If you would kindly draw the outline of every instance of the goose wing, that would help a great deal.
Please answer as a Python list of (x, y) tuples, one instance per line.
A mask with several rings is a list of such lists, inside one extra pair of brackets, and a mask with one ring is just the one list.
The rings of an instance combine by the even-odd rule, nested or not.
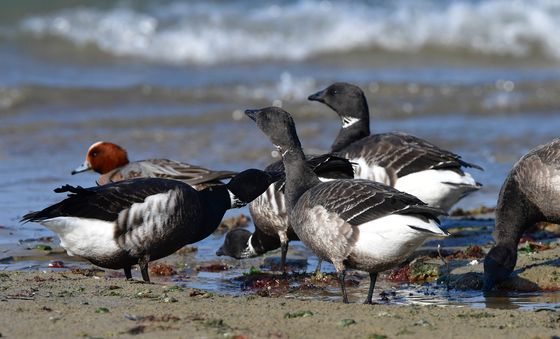
[(36, 212), (32, 212), (24, 215), (21, 221), (27, 222), (28, 221), (39, 222), (48, 219), (58, 217), (73, 217), (97, 219), (111, 222), (118, 219), (120, 213), (131, 208), (132, 204), (142, 203), (149, 197), (154, 195), (171, 191), (180, 190), (184, 192), (195, 191), (190, 187), (183, 183), (171, 180), (166, 180), (151, 178), (142, 178), (144, 179), (127, 180), (101, 186), (86, 188), (72, 186), (68, 185), (55, 189), (56, 193), (69, 193), (66, 199), (58, 203)]
[(402, 177), (415, 172), (431, 169), (445, 169), (452, 170), (463, 175), (462, 167), (470, 167), (482, 170), (480, 166), (462, 160), (460, 156), (447, 150), (444, 150), (424, 140), (405, 133), (396, 132), (371, 135), (355, 142), (342, 151), (342, 155), (351, 159), (362, 157), (368, 162), (388, 169), (398, 177)]
[(446, 214), (442, 210), (428, 206), (417, 198), (411, 195), (399, 191), (391, 187), (371, 181), (363, 180), (337, 180), (323, 183), (313, 188), (312, 194), (306, 196), (314, 197), (315, 204), (323, 206), (327, 211), (336, 213), (341, 218), (351, 225), (355, 226), (363, 224), (369, 221), (393, 214), (411, 214), (422, 216), (427, 219), (431, 219), (438, 220), (437, 216)]

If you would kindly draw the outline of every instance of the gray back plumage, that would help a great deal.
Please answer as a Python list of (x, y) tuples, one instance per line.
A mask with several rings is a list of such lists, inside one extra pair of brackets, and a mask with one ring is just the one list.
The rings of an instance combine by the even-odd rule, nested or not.
[(388, 171), (393, 183), (399, 178), (415, 172), (432, 169), (445, 169), (454, 171), (463, 175), (462, 167), (469, 167), (483, 169), (479, 166), (463, 161), (459, 155), (442, 149), (422, 139), (404, 133), (392, 132), (393, 133), (374, 134), (354, 142), (336, 154), (338, 154), (350, 159), (362, 158), (369, 164), (383, 167)]
[(497, 227), (513, 227), (511, 226), (498, 226), (502, 223), (512, 223), (516, 220), (508, 220), (512, 209), (523, 208), (526, 216), (530, 209), (535, 218), (539, 218), (545, 221), (560, 223), (560, 139), (557, 138), (547, 144), (535, 148), (522, 157), (513, 167), (505, 181), (498, 198), (497, 215)]
[(412, 214), (421, 215), (427, 218), (437, 220), (439, 215), (446, 214), (439, 209), (428, 206), (417, 198), (413, 196), (376, 182), (365, 180), (337, 180), (329, 182), (322, 183), (312, 188), (302, 197), (298, 203), (311, 208), (315, 205), (323, 206), (329, 212), (333, 212), (348, 223), (354, 226), (392, 214)]

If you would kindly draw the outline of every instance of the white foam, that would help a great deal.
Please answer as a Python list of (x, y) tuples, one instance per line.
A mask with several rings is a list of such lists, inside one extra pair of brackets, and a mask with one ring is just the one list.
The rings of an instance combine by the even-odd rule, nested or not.
[(468, 50), (474, 53), (521, 56), (531, 55), (536, 50), (554, 58), (560, 58), (560, 1), (540, 0), (437, 1), (404, 1), (376, 3), (372, 4), (364, 1), (350, 3), (313, 0), (298, 0), (272, 5), (267, 2), (240, 1), (215, 3), (198, 0), (184, 3), (167, 2), (141, 9), (124, 8), (122, 3), (111, 9), (77, 8), (64, 10), (51, 14), (30, 16), (21, 22), (20, 28), (39, 37), (50, 36), (61, 37), (81, 46), (91, 44), (108, 53), (119, 56), (133, 56), (161, 62), (208, 64), (253, 60), (278, 59), (297, 60), (323, 53), (341, 52), (359, 49), (376, 48), (393, 51), (415, 51), (426, 47), (456, 50)]

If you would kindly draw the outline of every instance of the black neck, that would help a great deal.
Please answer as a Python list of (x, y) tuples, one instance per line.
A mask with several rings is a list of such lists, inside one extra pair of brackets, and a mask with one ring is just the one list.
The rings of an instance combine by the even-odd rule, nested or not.
[(336, 138), (331, 147), (331, 152), (339, 152), (350, 144), (354, 142), (370, 135), (369, 119), (363, 119), (356, 122), (350, 126), (341, 128)]
[(280, 240), (278, 236), (271, 236), (264, 233), (258, 228), (255, 228), (255, 231), (250, 238), (251, 246), (254, 250), (257, 255), (261, 255), (267, 252), (280, 248)]
[[(204, 215), (205, 227), (196, 231), (197, 237), (201, 240), (207, 237), (217, 229), (226, 211), (231, 208), (231, 203), (229, 193), (227, 189), (224, 185), (218, 185), (216, 186), (212, 186), (198, 192), (202, 206), (202, 212)], [(190, 215), (195, 208), (196, 207), (191, 206), (187, 206)]]
[(303, 151), (299, 148), (294, 147), (286, 151), (282, 155), (284, 165), (286, 174), (286, 178), (285, 195), (287, 211), (291, 211), (302, 194), (312, 187), (320, 183), (320, 181), (317, 176), (307, 165)]
[(501, 190), (498, 200), (496, 211), (496, 223), (494, 233), (494, 237), (497, 243), (511, 249), (516, 249), (519, 242), (525, 231), (536, 223), (544, 219), (537, 207), (531, 202), (527, 198), (519, 188), (519, 184), (516, 180), (509, 176)]

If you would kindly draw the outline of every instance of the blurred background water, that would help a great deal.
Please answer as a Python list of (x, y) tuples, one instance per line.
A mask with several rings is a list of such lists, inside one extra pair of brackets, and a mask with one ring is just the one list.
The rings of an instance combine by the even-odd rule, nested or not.
[[(495, 206), (498, 190), (512, 164), (531, 148), (558, 136), (560, 97), (560, 2), (552, 0), (423, 0), (334, 2), (314, 0), (162, 1), (96, 1), (40, 0), (32, 1), (3, 1), (0, 13), (0, 235), (0, 245), (14, 244), (21, 239), (51, 234), (37, 224), (20, 225), (19, 218), (28, 211), (42, 208), (63, 198), (51, 190), (62, 184), (94, 186), (96, 174), (69, 175), (82, 162), (89, 144), (102, 139), (125, 146), (132, 161), (153, 157), (170, 158), (216, 169), (238, 170), (263, 166), (272, 161), (270, 143), (241, 112), (246, 108), (278, 104), (293, 113), (305, 149), (326, 152), (341, 123), (327, 107), (305, 100), (308, 95), (336, 81), (352, 82), (363, 88), (369, 101), (374, 132), (401, 130), (426, 139), (486, 168), (484, 172), (472, 171), (476, 179), (484, 184), (483, 190), (461, 201), (457, 207)], [(200, 243), (200, 257), (211, 257), (221, 239), (210, 238)]]

